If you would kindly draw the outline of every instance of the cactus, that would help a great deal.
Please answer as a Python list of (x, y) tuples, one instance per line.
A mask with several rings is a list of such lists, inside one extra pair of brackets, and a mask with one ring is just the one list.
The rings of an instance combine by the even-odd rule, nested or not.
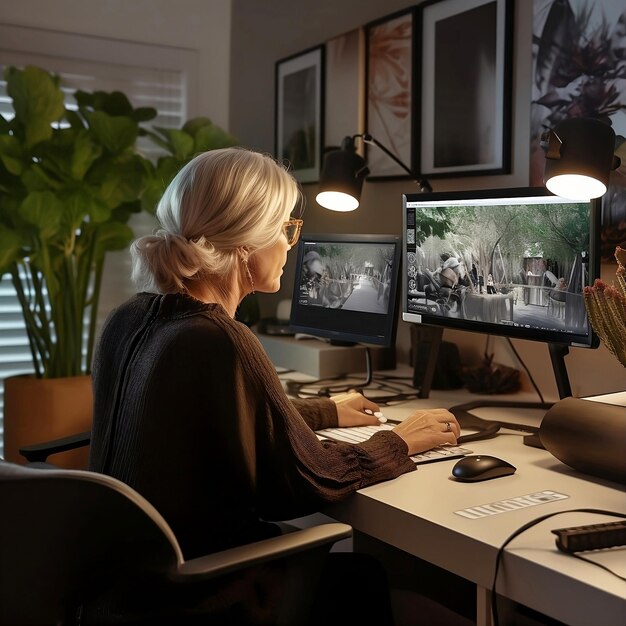
[(600, 279), (596, 279), (592, 287), (584, 287), (584, 298), (591, 326), (611, 353), (626, 367), (626, 250), (618, 246), (615, 251), (615, 255), (618, 265), (616, 273), (617, 285), (609, 285)]

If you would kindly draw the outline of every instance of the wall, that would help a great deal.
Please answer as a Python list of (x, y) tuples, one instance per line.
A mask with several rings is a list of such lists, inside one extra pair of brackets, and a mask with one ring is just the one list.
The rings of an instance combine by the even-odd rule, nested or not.
[[(286, 3), (281, 0), (233, 0), (232, 13), (230, 129), (244, 145), (271, 152), (274, 148), (274, 65), (277, 60), (319, 44), (368, 22), (414, 4), (405, 0), (315, 0)], [(532, 1), (517, 0), (515, 10), (513, 89), (512, 170), (510, 175), (436, 180), (432, 181), (436, 191), (528, 185), (528, 174), (532, 12)], [(415, 188), (410, 181), (365, 183), (359, 211), (349, 214), (332, 214), (315, 203), (316, 184), (303, 185), (308, 202), (305, 214), (305, 228), (310, 232), (367, 232), (398, 233), (401, 229), (400, 195)], [(626, 389), (626, 372), (605, 348), (596, 350), (572, 349), (566, 360), (574, 395), (586, 395)], [(515, 345), (544, 394), (552, 398), (557, 397), (547, 345), (515, 339)], [(483, 356), (486, 336), (447, 330), (445, 339), (458, 343), (464, 363), (477, 363)], [(293, 259), (290, 259), (283, 278), (283, 287), (279, 294), (261, 297), (263, 315), (274, 315), (277, 301), (290, 297), (293, 278)], [(399, 359), (409, 362), (409, 325), (400, 321), (397, 346)], [(519, 368), (505, 340), (497, 338), (493, 343), (497, 360)], [(614, 273), (615, 265), (603, 267), (603, 276), (610, 278)]]
[(53, 30), (84, 35), (191, 49), (197, 51), (198, 61), (198, 73), (202, 78), (198, 85), (192, 85), (196, 95), (190, 103), (189, 116), (207, 115), (216, 123), (224, 127), (229, 126), (229, 90), (230, 0), (133, 0), (53, 0), (21, 0), (16, 2), (0, 1), (0, 23)]

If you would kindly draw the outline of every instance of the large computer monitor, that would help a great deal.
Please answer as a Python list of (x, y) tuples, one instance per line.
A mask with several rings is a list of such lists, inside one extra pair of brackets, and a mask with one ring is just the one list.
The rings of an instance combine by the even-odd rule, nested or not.
[(292, 330), (329, 339), (335, 345), (348, 345), (357, 343), (390, 346), (394, 344), (397, 321), (397, 293), (401, 251), (400, 237), (390, 235), (336, 234), (303, 234), (299, 240), (290, 322)]
[(552, 195), (545, 188), (518, 188), (403, 195), (403, 253), (405, 261), (402, 284), (402, 320), (441, 328), (451, 328), (548, 343), (560, 396), (572, 395), (563, 358), (570, 346), (593, 348), (599, 344), (587, 319), (582, 290), (599, 276), (599, 207), (596, 201), (572, 201)]
[(553, 343), (585, 347), (598, 345), (588, 321), (582, 291), (599, 276), (598, 211), (594, 201), (571, 201), (552, 195), (543, 188), (522, 188), (405, 195), (403, 199), (404, 224), (403, 250), (406, 261), (403, 284), (403, 319), (407, 321)]

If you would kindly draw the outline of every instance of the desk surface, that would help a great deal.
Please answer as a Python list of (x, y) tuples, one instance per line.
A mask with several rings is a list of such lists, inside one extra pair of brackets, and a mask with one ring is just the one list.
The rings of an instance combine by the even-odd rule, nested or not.
[[(472, 581), (485, 590), (491, 589), (498, 548), (516, 529), (541, 516), (554, 512), (590, 508), (626, 513), (626, 497), (624, 486), (580, 474), (564, 465), (546, 451), (522, 445), (522, 433), (505, 430), (494, 439), (463, 444), (475, 452), (503, 458), (517, 467), (515, 475), (476, 483), (459, 483), (450, 478), (454, 460), (422, 465), (415, 472), (361, 490), (345, 502), (330, 508), (328, 515), (351, 525), (357, 530)], [(619, 518), (587, 513), (564, 513), (540, 523), (513, 540), (506, 549), (497, 583), (497, 592), (567, 624), (605, 626), (626, 624), (626, 582), (600, 568), (558, 551), (551, 529), (615, 520)], [(536, 505), (470, 519), (454, 512), (461, 510), (544, 492), (554, 492), (566, 497)], [(382, 409), (390, 419), (402, 419), (414, 408), (446, 406), (477, 399), (475, 395), (464, 392), (432, 391), (429, 398)], [(474, 411), (481, 417), (538, 425), (543, 412), (529, 409), (506, 409), (490, 407)], [(585, 554), (626, 577), (626, 547)], [(522, 399), (536, 401), (531, 395)]]

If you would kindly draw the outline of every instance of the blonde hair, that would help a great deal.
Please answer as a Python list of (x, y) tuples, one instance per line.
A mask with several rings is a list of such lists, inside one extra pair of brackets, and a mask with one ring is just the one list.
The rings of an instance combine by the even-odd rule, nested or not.
[(130, 247), (133, 263), (132, 278), (139, 290), (163, 293), (188, 292), (194, 282), (213, 280), (216, 289), (225, 283), (240, 262), (239, 252), (243, 247), (250, 252), (272, 246), (281, 236), (282, 228), (300, 197), (298, 184), (285, 168), (269, 155), (242, 148), (224, 148), (201, 153), (182, 168), (166, 189), (157, 207), (156, 215), (161, 227), (155, 234), (137, 238)]

